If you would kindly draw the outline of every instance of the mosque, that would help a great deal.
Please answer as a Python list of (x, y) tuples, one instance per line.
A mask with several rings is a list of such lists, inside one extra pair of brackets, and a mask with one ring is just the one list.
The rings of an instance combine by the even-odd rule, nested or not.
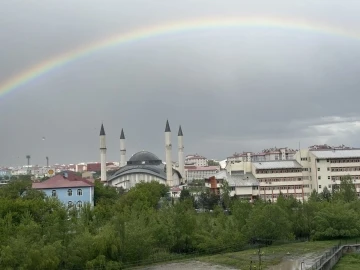
[(184, 157), (183, 134), (181, 126), (179, 127), (178, 136), (178, 158), (179, 166), (177, 170), (173, 168), (172, 164), (171, 153), (172, 148), (171, 139), (171, 132), (169, 123), (167, 120), (165, 130), (165, 144), (166, 164), (163, 163), (162, 160), (152, 153), (147, 151), (142, 151), (135, 153), (126, 163), (126, 156), (125, 137), (123, 129), (121, 130), (120, 141), (120, 169), (107, 179), (106, 166), (106, 136), (104, 126), (101, 124), (100, 137), (100, 147), (101, 169), (101, 181), (115, 187), (121, 187), (127, 190), (134, 186), (140, 182), (146, 182), (157, 181), (170, 187), (177, 186), (184, 182), (185, 169), (184, 166)]

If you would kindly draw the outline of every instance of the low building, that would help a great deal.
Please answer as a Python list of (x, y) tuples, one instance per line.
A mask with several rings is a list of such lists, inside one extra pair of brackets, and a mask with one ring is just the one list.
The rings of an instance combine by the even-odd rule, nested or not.
[(74, 207), (81, 208), (85, 203), (89, 203), (92, 207), (94, 204), (94, 183), (91, 181), (83, 178), (79, 176), (75, 173), (71, 171), (65, 171), (52, 177), (45, 181), (37, 183), (32, 183), (32, 188), (43, 191), (47, 196), (52, 197), (56, 197), (64, 204), (69, 207), (76, 206)]
[(236, 197), (240, 199), (245, 199), (251, 201), (259, 197), (259, 181), (251, 173), (247, 173), (231, 174), (224, 170), (219, 172), (213, 176), (205, 180), (205, 186), (210, 189), (210, 191), (216, 194), (221, 194), (221, 191), (224, 181), (227, 181), (230, 191), (230, 197)]

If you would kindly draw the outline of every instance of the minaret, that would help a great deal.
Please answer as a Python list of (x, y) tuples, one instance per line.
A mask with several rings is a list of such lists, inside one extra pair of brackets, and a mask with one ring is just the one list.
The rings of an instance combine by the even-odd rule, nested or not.
[(166, 162), (166, 175), (167, 185), (171, 187), (173, 185), (172, 176), (172, 167), (171, 152), (172, 148), (171, 141), (171, 132), (168, 120), (167, 119), (165, 131), (165, 136)]
[(120, 167), (124, 167), (126, 164), (126, 153), (125, 142), (125, 138), (124, 133), (122, 128), (120, 138)]
[(104, 182), (107, 180), (106, 169), (106, 145), (105, 132), (103, 124), (101, 125), (100, 138), (100, 151), (101, 169), (101, 181)]
[(179, 127), (178, 136), (178, 157), (179, 171), (184, 181), (185, 177), (184, 160), (184, 151), (183, 138), (183, 134), (181, 126)]

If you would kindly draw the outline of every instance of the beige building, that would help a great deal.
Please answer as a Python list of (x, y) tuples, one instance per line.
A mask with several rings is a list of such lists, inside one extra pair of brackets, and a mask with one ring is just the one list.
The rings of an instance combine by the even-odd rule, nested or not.
[(360, 191), (360, 149), (331, 149), (319, 150), (315, 149), (313, 150), (305, 149), (296, 153), (295, 158), (303, 166), (303, 176), (309, 178), (310, 187), (320, 193), (324, 190), (325, 186), (330, 191), (340, 184), (340, 178), (343, 176), (350, 175), (354, 181), (359, 197)]
[(265, 200), (276, 201), (281, 192), (285, 197), (292, 196), (297, 199), (302, 201), (307, 200), (311, 193), (309, 180), (303, 177), (302, 167), (296, 160), (289, 160), (285, 161), (279, 161), (257, 162), (252, 163), (252, 173), (259, 182), (259, 196)]
[(242, 174), (251, 174), (258, 182), (258, 196), (265, 200), (276, 201), (281, 192), (285, 197), (292, 196), (302, 201), (307, 199), (311, 192), (310, 187), (310, 183), (308, 178), (303, 178), (303, 173), (301, 164), (295, 160), (281, 160), (279, 161), (251, 162), (252, 161), (237, 161), (233, 163), (228, 163), (226, 167), (227, 173), (231, 175)]
[(185, 159), (185, 165), (190, 165), (199, 167), (203, 167), (208, 166), (208, 162), (207, 158), (204, 157), (200, 155), (196, 154), (194, 155), (187, 155)]

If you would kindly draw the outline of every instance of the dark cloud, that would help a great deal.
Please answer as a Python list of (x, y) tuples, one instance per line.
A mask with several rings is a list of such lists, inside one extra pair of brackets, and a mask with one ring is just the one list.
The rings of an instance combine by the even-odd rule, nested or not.
[[(119, 160), (119, 138), (122, 127), (126, 133), (128, 156), (136, 151), (146, 149), (164, 158), (164, 130), (166, 119), (169, 119), (173, 134), (173, 153), (176, 158), (176, 137), (178, 125), (183, 125), (185, 153), (198, 153), (215, 158), (223, 158), (236, 151), (256, 151), (273, 146), (288, 146), (294, 148), (322, 143), (358, 145), (360, 115), (357, 104), (360, 97), (358, 89), (360, 64), (359, 39), (308, 31), (246, 27), (234, 29), (211, 29), (166, 35), (101, 50), (52, 71), (0, 99), (0, 150), (0, 165), (25, 164), (25, 154), (31, 154), (34, 163), (44, 164), (47, 155), (51, 162), (99, 161), (99, 130), (102, 121), (106, 129), (109, 160)], [(301, 1), (296, 2), (280, 1), (268, 5), (265, 1), (254, 4), (230, 0), (227, 5), (219, 1), (188, 1), (159, 3), (132, 0), (128, 1), (50, 1), (46, 3), (6, 1), (0, 4), (0, 40), (2, 47), (0, 54), (0, 83), (29, 67), (61, 53), (115, 34), (154, 24), (216, 16), (285, 17), (306, 20), (356, 31), (360, 24), (358, 16), (360, 6), (355, 0), (341, 6), (335, 1), (316, 3)]]

